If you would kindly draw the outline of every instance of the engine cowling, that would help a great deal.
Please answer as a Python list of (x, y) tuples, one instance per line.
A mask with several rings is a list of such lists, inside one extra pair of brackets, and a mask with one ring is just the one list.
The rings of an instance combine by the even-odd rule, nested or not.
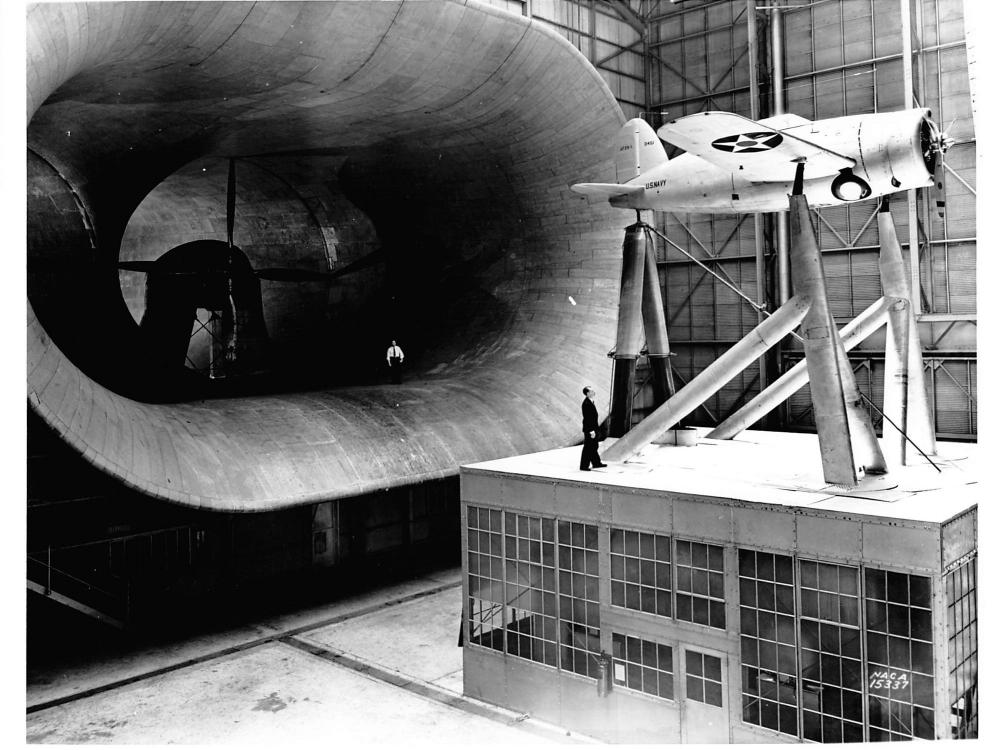
[(880, 114), (877, 118), (869, 116), (859, 118), (858, 141), (859, 162), (854, 171), (855, 175), (866, 180), (875, 193), (886, 193), (901, 190), (925, 187), (933, 184), (933, 176), (939, 154), (932, 147), (934, 127), (930, 119), (931, 111), (925, 108)]

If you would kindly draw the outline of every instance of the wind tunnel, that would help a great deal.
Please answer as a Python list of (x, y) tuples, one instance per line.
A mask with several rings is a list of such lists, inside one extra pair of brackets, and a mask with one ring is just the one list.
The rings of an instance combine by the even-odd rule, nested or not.
[[(608, 207), (588, 206), (567, 188), (594, 167), (625, 118), (600, 76), (568, 42), (535, 22), (473, 2), (143, 3), (38, 4), (27, 10), (28, 282), (28, 396), (31, 407), (89, 462), (145, 494), (186, 505), (234, 511), (256, 511), (339, 498), (456, 474), (461, 463), (546, 449), (578, 440), (581, 387), (589, 382), (607, 394), (616, 319), (622, 216)], [(151, 303), (161, 311), (171, 288), (118, 265), (191, 254), (189, 243), (225, 243), (229, 221), (234, 244), (253, 270), (277, 267), (343, 275), (324, 281), (260, 280), (261, 379), (241, 391), (213, 391), (189, 366), (163, 367), (162, 341), (139, 326)], [(389, 385), (381, 365), (391, 337), (405, 348), (408, 368), (403, 385)], [(189, 293), (187, 306), (218, 296)], [(237, 175), (231, 191), (225, 178), (230, 161)]]

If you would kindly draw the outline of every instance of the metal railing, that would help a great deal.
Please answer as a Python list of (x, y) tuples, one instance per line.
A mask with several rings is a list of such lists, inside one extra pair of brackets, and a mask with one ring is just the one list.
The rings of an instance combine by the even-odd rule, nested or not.
[[(130, 592), (127, 580), (116, 581), (109, 579), (108, 583), (97, 584), (74, 575), (52, 565), (52, 548), (48, 547), (43, 558), (36, 553), (27, 555), (26, 577), (29, 584), (34, 583), (35, 590), (46, 596), (57, 595), (83, 606), (75, 608), (99, 619), (123, 627), (129, 622)], [(115, 589), (110, 591), (105, 586)]]

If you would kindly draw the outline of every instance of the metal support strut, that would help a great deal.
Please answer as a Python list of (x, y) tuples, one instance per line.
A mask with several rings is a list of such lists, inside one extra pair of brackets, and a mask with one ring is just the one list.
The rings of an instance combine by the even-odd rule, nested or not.
[[(669, 350), (651, 235), (667, 238), (640, 220), (626, 229), (613, 415), (620, 415), (612, 436), (621, 438), (603, 452), (606, 460), (626, 461), (698, 407), (761, 354), (789, 333), (801, 342), (806, 358), (707, 435), (709, 439), (728, 439), (743, 431), (809, 381), (825, 482), (856, 487), (864, 475), (887, 473), (886, 461), (863, 402), (883, 413), (883, 434), (895, 463), (908, 464), (916, 452), (929, 462), (937, 447), (924, 387), (921, 349), (900, 250), (886, 201), (878, 213), (880, 240), (880, 272), (885, 295), (838, 332), (829, 306), (821, 257), (803, 189), (804, 162), (799, 162), (789, 201), (791, 240), (790, 265), (795, 294), (773, 314), (751, 302), (767, 318), (675, 394), (668, 360)], [(859, 390), (846, 352), (887, 324), (884, 411), (877, 409)], [(615, 412), (614, 405), (627, 400), (627, 416), (631, 418), (631, 381), (620, 383), (617, 376), (619, 364), (629, 358), (633, 378), (641, 331), (636, 299), (640, 302), (658, 407), (631, 431), (621, 405)], [(799, 335), (792, 331), (801, 324)]]
[(637, 213), (637, 222), (626, 228), (625, 233), (617, 331), (608, 436), (621, 437), (631, 429), (635, 381), (636, 363), (642, 348), (644, 334), (654, 393), (654, 406), (658, 406), (674, 393), (674, 384), (669, 363), (670, 351), (651, 229)]
[(820, 447), (824, 478), (827, 482), (855, 487), (864, 473), (882, 474), (886, 472), (886, 464), (855, 380), (843, 343), (837, 331), (829, 306), (821, 258), (809, 214), (808, 202), (802, 191), (802, 175), (805, 163), (798, 163), (796, 173), (795, 186), (789, 198), (789, 220), (792, 239), (790, 256), (793, 287), (797, 292), (812, 297), (812, 304), (802, 323), (802, 334), (810, 385), (810, 390)]

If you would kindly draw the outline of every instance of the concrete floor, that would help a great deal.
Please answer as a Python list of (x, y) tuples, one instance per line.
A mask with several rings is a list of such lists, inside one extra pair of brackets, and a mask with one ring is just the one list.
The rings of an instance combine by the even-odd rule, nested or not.
[(84, 744), (255, 744), (353, 740), (366, 743), (461, 742), (588, 742), (588, 738), (462, 696), (462, 654), (456, 643), (461, 613), (460, 569), (451, 569), (359, 594), (329, 604), (273, 616), (225, 630), (170, 643), (124, 648), (73, 663), (30, 668), (28, 674), (26, 736), (27, 743)]

